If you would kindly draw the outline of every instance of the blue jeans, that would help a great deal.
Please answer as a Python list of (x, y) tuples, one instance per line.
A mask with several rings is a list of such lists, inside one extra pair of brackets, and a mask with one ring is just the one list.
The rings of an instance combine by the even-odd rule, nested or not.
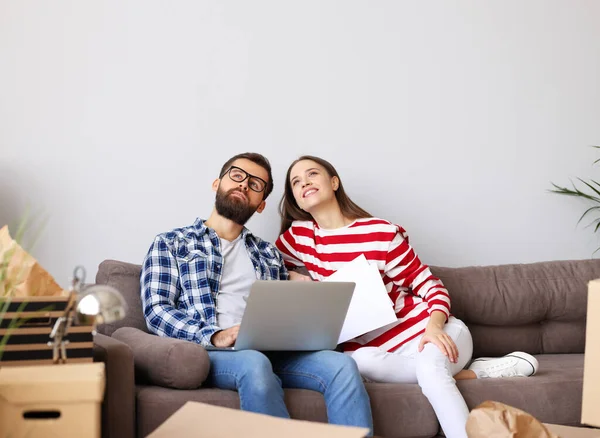
[(284, 388), (297, 388), (313, 390), (322, 393), (325, 400), (329, 423), (370, 428), (370, 435), (374, 432), (369, 398), (354, 360), (346, 354), (330, 351), (306, 352), (269, 352), (263, 353), (252, 350), (234, 351), (209, 351), (211, 366), (207, 382), (209, 386), (238, 391), (241, 409), (285, 418), (290, 417), (284, 402)]

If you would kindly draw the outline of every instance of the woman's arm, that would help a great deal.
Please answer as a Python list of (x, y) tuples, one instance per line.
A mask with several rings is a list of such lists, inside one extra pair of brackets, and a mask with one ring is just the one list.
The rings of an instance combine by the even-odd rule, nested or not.
[(450, 298), (448, 292), (439, 278), (435, 277), (427, 266), (422, 263), (412, 247), (408, 244), (408, 238), (404, 229), (397, 227), (397, 233), (390, 245), (386, 260), (385, 273), (399, 287), (411, 289), (414, 294), (419, 296), (427, 303), (430, 316), (427, 327), (419, 345), (419, 353), (427, 343), (432, 343), (437, 346), (444, 355), (452, 362), (456, 362), (458, 357), (458, 351), (454, 342), (443, 330), (450, 314)]
[(427, 302), (430, 314), (437, 310), (444, 314), (447, 320), (450, 314), (450, 298), (448, 292), (439, 278), (435, 277), (431, 272), (428, 266), (424, 265), (409, 244), (405, 230), (397, 225), (397, 232), (388, 249), (384, 271), (387, 276), (399, 287), (412, 290), (412, 293), (420, 297)]
[(438, 310), (432, 312), (425, 332), (419, 344), (418, 351), (421, 352), (427, 343), (432, 343), (438, 347), (444, 355), (446, 355), (451, 362), (456, 363), (458, 358), (458, 350), (456, 345), (452, 339), (445, 333), (443, 329), (446, 322), (446, 314)]
[(312, 281), (311, 277), (295, 271), (303, 270), (305, 266), (296, 250), (294, 249), (295, 241), (295, 237), (292, 233), (290, 228), (283, 234), (279, 236), (275, 243), (277, 248), (283, 256), (284, 263), (289, 273), (289, 280), (298, 281)]

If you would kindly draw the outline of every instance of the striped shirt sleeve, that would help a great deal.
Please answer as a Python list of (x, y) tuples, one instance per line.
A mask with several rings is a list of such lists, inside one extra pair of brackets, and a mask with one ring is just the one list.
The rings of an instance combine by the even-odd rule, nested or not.
[(283, 256), (284, 261), (287, 269), (292, 269), (305, 266), (299, 253), (295, 250), (296, 242), (295, 237), (292, 231), (292, 227), (290, 227), (285, 233), (279, 236), (275, 243), (276, 246), (279, 250)]
[(440, 279), (434, 276), (426, 265), (422, 263), (411, 246), (409, 245), (408, 238), (405, 231), (402, 227), (397, 226), (397, 232), (390, 244), (386, 258), (385, 271), (386, 275), (397, 285), (402, 288), (407, 288), (427, 302), (429, 313), (437, 310), (443, 312), (448, 319), (450, 313), (450, 298), (448, 292), (442, 283)]

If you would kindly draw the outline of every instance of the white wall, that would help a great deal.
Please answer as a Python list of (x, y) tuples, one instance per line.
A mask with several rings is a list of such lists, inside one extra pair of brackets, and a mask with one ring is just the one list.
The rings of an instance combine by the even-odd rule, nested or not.
[(267, 239), (275, 239), (278, 227), (277, 209), (287, 165), (301, 153), (317, 154), (335, 163), (353, 200), (371, 212), (405, 226), (421, 258), (429, 264), (451, 266), (588, 258), (600, 243), (591, 230), (574, 226), (586, 203), (546, 193), (551, 181), (567, 184), (569, 176), (599, 176), (591, 164), (600, 154), (588, 146), (600, 142), (600, 2), (594, 0), (432, 1), (246, 1), (224, 2), (133, 0), (105, 1), (58, 0), (48, 1), (0, 0), (0, 223), (16, 220), (29, 205), (49, 218), (34, 255), (65, 286), (75, 265), (83, 264), (94, 277), (98, 263), (107, 257), (140, 263), (155, 234), (209, 215), (215, 195), (209, 187), (223, 162), (233, 154), (248, 151), (263, 152), (273, 163), (276, 187), (266, 211), (249, 222), (250, 228)]

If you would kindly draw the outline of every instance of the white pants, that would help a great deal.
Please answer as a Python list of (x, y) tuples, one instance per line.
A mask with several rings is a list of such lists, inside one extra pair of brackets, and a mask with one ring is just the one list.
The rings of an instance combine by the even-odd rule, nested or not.
[(356, 362), (361, 373), (366, 379), (377, 382), (404, 383), (418, 383), (434, 410), (445, 434), (448, 438), (467, 437), (465, 428), (469, 411), (467, 406), (455, 383), (453, 376), (463, 369), (471, 360), (473, 348), (472, 337), (466, 325), (458, 319), (451, 317), (445, 326), (444, 331), (452, 338), (456, 345), (459, 353), (457, 363), (451, 363), (438, 347), (431, 343), (427, 343), (422, 352), (418, 353), (418, 347), (422, 335), (408, 342), (394, 352), (389, 353), (377, 347), (364, 347), (355, 351), (352, 355)]

